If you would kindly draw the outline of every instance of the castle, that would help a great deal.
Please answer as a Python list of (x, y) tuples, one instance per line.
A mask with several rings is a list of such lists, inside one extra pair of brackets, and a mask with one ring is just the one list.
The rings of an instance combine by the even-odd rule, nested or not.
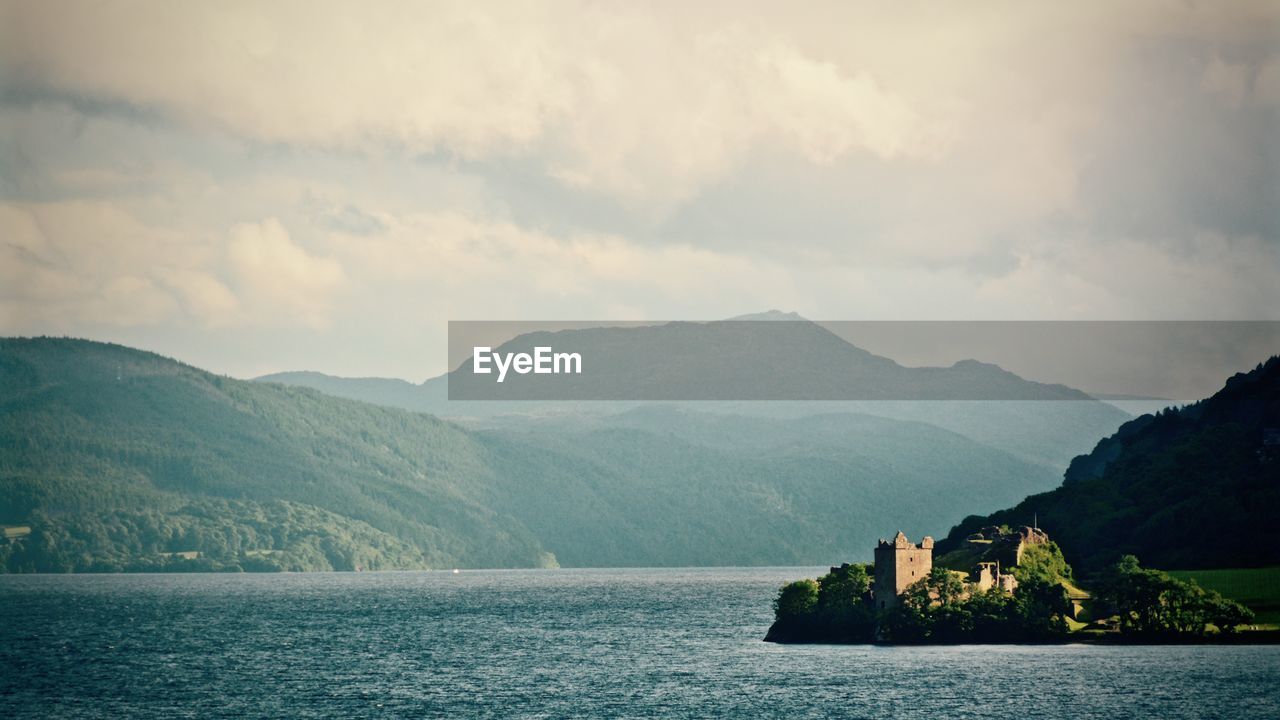
[(878, 610), (897, 606), (899, 598), (910, 585), (928, 575), (932, 568), (933, 538), (927, 536), (917, 545), (911, 543), (900, 530), (891, 541), (880, 540), (874, 551), (874, 575), (873, 600)]
[[(900, 598), (910, 585), (928, 576), (933, 567), (934, 539), (926, 535), (919, 544), (912, 544), (900, 530), (891, 541), (881, 539), (874, 551), (874, 581), (871, 598), (876, 609), (889, 609), (898, 605)], [(999, 559), (979, 562), (965, 578), (968, 592), (981, 592), (996, 587), (1012, 593), (1017, 587), (1017, 579), (1011, 574), (1001, 572)], [(998, 543), (1004, 540), (1012, 540), (1012, 559), (1014, 565), (1021, 561), (1023, 550), (1027, 545), (1047, 542), (1047, 536), (1037, 528), (1022, 528), (1016, 535), (1003, 533), (1001, 529), (992, 527), (972, 536), (966, 541), (972, 545)]]

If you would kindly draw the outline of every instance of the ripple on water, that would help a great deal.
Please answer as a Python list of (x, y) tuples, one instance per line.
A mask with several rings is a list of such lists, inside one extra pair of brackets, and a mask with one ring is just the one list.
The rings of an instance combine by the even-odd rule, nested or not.
[(0, 576), (0, 713), (7, 717), (217, 717), (546, 716), (587, 715), (654, 717), (810, 715), (861, 717), (1253, 717), (1280, 718), (1280, 647), (1213, 647), (979, 646), (941, 647), (781, 646), (760, 642), (770, 619), (770, 603), (780, 583), (821, 572), (817, 567), (751, 569), (590, 570), (271, 575)]

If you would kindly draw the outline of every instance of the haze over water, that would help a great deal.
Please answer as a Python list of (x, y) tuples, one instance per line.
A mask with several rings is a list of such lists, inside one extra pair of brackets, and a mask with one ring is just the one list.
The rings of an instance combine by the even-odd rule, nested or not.
[(783, 581), (816, 576), (822, 568), (728, 568), (257, 575), (47, 575), (0, 576), (0, 713), (7, 717), (261, 717), (584, 716), (667, 717), (743, 716), (954, 717), (1275, 717), (1280, 704), (1280, 646), (970, 646), (948, 647), (783, 646), (761, 642), (771, 619), (771, 601)]

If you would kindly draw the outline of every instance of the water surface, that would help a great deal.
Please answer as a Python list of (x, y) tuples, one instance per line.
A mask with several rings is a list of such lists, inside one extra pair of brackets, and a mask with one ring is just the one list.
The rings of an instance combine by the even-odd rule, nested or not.
[(1280, 646), (1187, 647), (1007, 646), (930, 647), (781, 646), (760, 642), (771, 619), (770, 601), (783, 581), (820, 574), (820, 568), (512, 571), (277, 575), (138, 575), (0, 576), (0, 717), (265, 717), (584, 716), (681, 717), (725, 716), (970, 717), (1168, 717), (1280, 718)]

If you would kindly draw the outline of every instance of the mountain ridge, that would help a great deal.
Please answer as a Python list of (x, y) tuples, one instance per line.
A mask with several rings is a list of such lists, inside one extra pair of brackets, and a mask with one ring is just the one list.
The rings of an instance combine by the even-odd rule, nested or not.
[(425, 414), (337, 398), (312, 389), (236, 380), (131, 348), (80, 339), (0, 339), (0, 523), (32, 525), (32, 536), (0, 551), (0, 568), (47, 571), (174, 568), (156, 559), (167, 553), (194, 552), (229, 569), (327, 569), (437, 567), (532, 567), (562, 561), (578, 566), (731, 564), (764, 565), (825, 563), (865, 553), (885, 520), (922, 530), (1051, 484), (1050, 469), (932, 426), (869, 416), (820, 417), (799, 421), (692, 412), (679, 423), (663, 415), (631, 418), (631, 428), (579, 418), (551, 418), (541, 427), (471, 429)]
[(955, 548), (971, 533), (987, 525), (1025, 525), (1032, 516), (1061, 543), (1071, 564), (1087, 571), (1096, 571), (1124, 554), (1136, 554), (1145, 564), (1171, 569), (1265, 566), (1280, 562), (1280, 356), (1269, 359), (1248, 372), (1234, 374), (1217, 393), (1196, 403), (1134, 418), (1071, 462), (1058, 489), (1028, 497), (1012, 507), (983, 516), (971, 516), (953, 528), (939, 545), (940, 553)]

